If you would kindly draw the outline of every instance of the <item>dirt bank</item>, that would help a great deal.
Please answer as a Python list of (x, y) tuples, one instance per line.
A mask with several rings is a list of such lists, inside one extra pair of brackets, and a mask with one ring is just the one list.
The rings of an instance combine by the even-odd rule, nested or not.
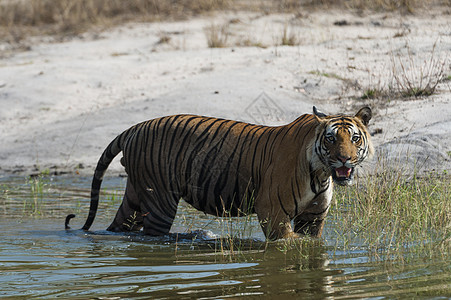
[[(30, 50), (6, 55), (0, 61), (0, 135), (2, 142), (0, 149), (0, 174), (31, 174), (47, 169), (53, 172), (66, 172), (90, 175), (103, 149), (116, 135), (135, 123), (160, 116), (181, 113), (192, 113), (273, 125), (287, 123), (302, 113), (311, 113), (313, 104), (326, 113), (352, 113), (367, 103), (373, 108), (375, 115), (370, 127), (378, 153), (373, 163), (388, 157), (398, 165), (450, 171), (451, 135), (451, 111), (450, 66), (451, 34), (449, 16), (438, 11), (422, 15), (375, 14), (360, 16), (341, 11), (307, 13), (299, 17), (290, 14), (226, 13), (179, 22), (130, 24), (98, 34), (89, 33), (62, 43), (46, 42), (44, 38), (34, 38)], [(405, 97), (399, 93), (404, 80), (420, 87), (427, 81), (440, 81), (433, 96)], [(208, 48), (208, 30), (225, 27), (224, 48)], [(123, 172), (117, 161), (112, 168), (114, 172)], [(361, 100), (364, 95), (377, 98)], [(292, 38), (290, 44), (284, 37)], [(0, 50), (9, 46), (2, 44)]]

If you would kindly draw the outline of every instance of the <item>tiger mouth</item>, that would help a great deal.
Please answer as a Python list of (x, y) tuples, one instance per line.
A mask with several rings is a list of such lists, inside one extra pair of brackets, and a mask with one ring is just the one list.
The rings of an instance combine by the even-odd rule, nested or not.
[(341, 185), (345, 185), (349, 184), (352, 180), (353, 175), (354, 171), (354, 167), (350, 168), (346, 167), (347, 166), (343, 166), (339, 168), (333, 168), (332, 170), (332, 174), (333, 180), (337, 183)]

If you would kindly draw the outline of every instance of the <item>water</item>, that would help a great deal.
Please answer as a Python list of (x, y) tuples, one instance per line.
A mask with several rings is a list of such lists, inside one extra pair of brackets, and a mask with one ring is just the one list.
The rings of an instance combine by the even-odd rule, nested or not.
[[(292, 246), (283, 242), (266, 244), (255, 218), (244, 218), (225, 222), (195, 211), (185, 205), (181, 205), (171, 235), (160, 238), (139, 235), (111, 234), (104, 230), (112, 220), (121, 200), (120, 191), (126, 183), (124, 178), (112, 178), (105, 181), (106, 188), (92, 232), (86, 233), (76, 229), (64, 231), (64, 218), (67, 213), (77, 213), (77, 218), (72, 220), (72, 228), (79, 228), (83, 223), (88, 211), (89, 179), (76, 177), (69, 178), (42, 179), (39, 184), (20, 178), (8, 178), (0, 180), (0, 288), (0, 298), (56, 298), (147, 299), (151, 298), (170, 299), (174, 298), (187, 299), (238, 298), (242, 297), (261, 298), (274, 298), (278, 297), (315, 299), (332, 298), (422, 298), (447, 299), (451, 296), (450, 264), (440, 256), (414, 259), (407, 262), (390, 262), (370, 256), (363, 245), (354, 245), (343, 251), (335, 245), (333, 225), (328, 223), (322, 240), (306, 239)], [(231, 232), (238, 236), (243, 230), (247, 231), (229, 248), (227, 236)], [(226, 239), (218, 240), (219, 235)]]

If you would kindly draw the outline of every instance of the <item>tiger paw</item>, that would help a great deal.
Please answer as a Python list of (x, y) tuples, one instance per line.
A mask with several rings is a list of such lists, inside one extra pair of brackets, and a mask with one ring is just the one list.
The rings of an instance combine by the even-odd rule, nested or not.
[(283, 237), (283, 239), (298, 239), (302, 237), (303, 236), (293, 231), (289, 231), (291, 232), (287, 232)]

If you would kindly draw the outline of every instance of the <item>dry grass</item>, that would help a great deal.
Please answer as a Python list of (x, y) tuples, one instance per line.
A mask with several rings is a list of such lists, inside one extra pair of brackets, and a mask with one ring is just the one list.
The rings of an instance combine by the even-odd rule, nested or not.
[[(435, 43), (427, 56), (419, 58), (413, 52), (408, 42), (406, 42), (405, 46), (400, 50), (396, 52), (392, 51), (390, 57), (389, 74), (383, 75), (381, 74), (379, 80), (370, 84), (369, 86), (363, 89), (363, 93), (360, 99), (378, 99), (384, 102), (396, 99), (404, 99), (426, 97), (436, 94), (441, 84), (446, 87), (450, 62), (449, 57), (437, 54), (436, 50), (438, 45)], [(380, 78), (388, 76), (391, 82), (386, 83)]]
[(436, 44), (434, 44), (429, 58), (420, 65), (415, 60), (409, 45), (407, 43), (406, 47), (407, 55), (398, 54), (391, 57), (393, 78), (395, 82), (394, 89), (400, 96), (409, 98), (414, 97), (430, 96), (435, 93), (437, 87), (446, 77), (445, 71), (448, 65), (448, 59), (446, 58), (442, 59), (435, 54)]
[(222, 48), (227, 46), (227, 42), (229, 37), (229, 28), (228, 24), (221, 25), (217, 25), (213, 24), (206, 28), (205, 29), (205, 34), (207, 39), (208, 47), (211, 48)]
[(142, 0), (129, 0), (125, 1), (117, 0), (19, 0), (0, 2), (0, 37), (16, 43), (27, 36), (37, 34), (78, 34), (96, 26), (107, 27), (118, 23), (130, 21), (155, 21), (163, 19), (178, 19), (212, 11), (216, 9), (222, 9), (226, 7), (227, 0), (188, 0), (166, 1)]
[(299, 45), (300, 43), (299, 39), (295, 32), (291, 29), (289, 27), (286, 23), (285, 26), (283, 28), (280, 40), (280, 45), (285, 46), (292, 46)]
[(345, 8), (362, 11), (398, 11), (402, 13), (415, 13), (432, 5), (451, 6), (451, 0), (306, 0), (302, 1), (296, 0), (283, 0), (281, 1), (273, 1), (279, 10), (284, 11), (295, 10), (308, 7), (309, 8), (322, 8), (326, 7), (335, 8)]
[[(172, 19), (181, 19), (200, 14), (208, 13), (215, 10), (238, 10), (257, 11), (267, 13), (281, 12), (290, 13), (297, 13), (307, 9), (341, 8), (345, 7), (354, 10), (398, 11), (411, 13), (423, 8), (438, 5), (451, 6), (451, 0), (404, 0), (400, 1), (392, 0), (294, 0), (268, 1), (232, 0), (176, 0), (168, 1), (140, 0), (18, 0), (0, 0), (0, 38), (10, 43), (19, 42), (30, 35), (74, 35), (96, 27), (105, 28), (128, 21), (154, 21)], [(288, 35), (287, 43), (293, 43)]]
[(396, 11), (398, 10), (405, 13), (414, 13), (418, 8), (422, 8), (426, 3), (432, 1), (412, 0), (400, 0), (402, 1), (396, 0), (351, 0), (350, 7), (363, 10), (364, 9), (368, 9), (380, 11)]

